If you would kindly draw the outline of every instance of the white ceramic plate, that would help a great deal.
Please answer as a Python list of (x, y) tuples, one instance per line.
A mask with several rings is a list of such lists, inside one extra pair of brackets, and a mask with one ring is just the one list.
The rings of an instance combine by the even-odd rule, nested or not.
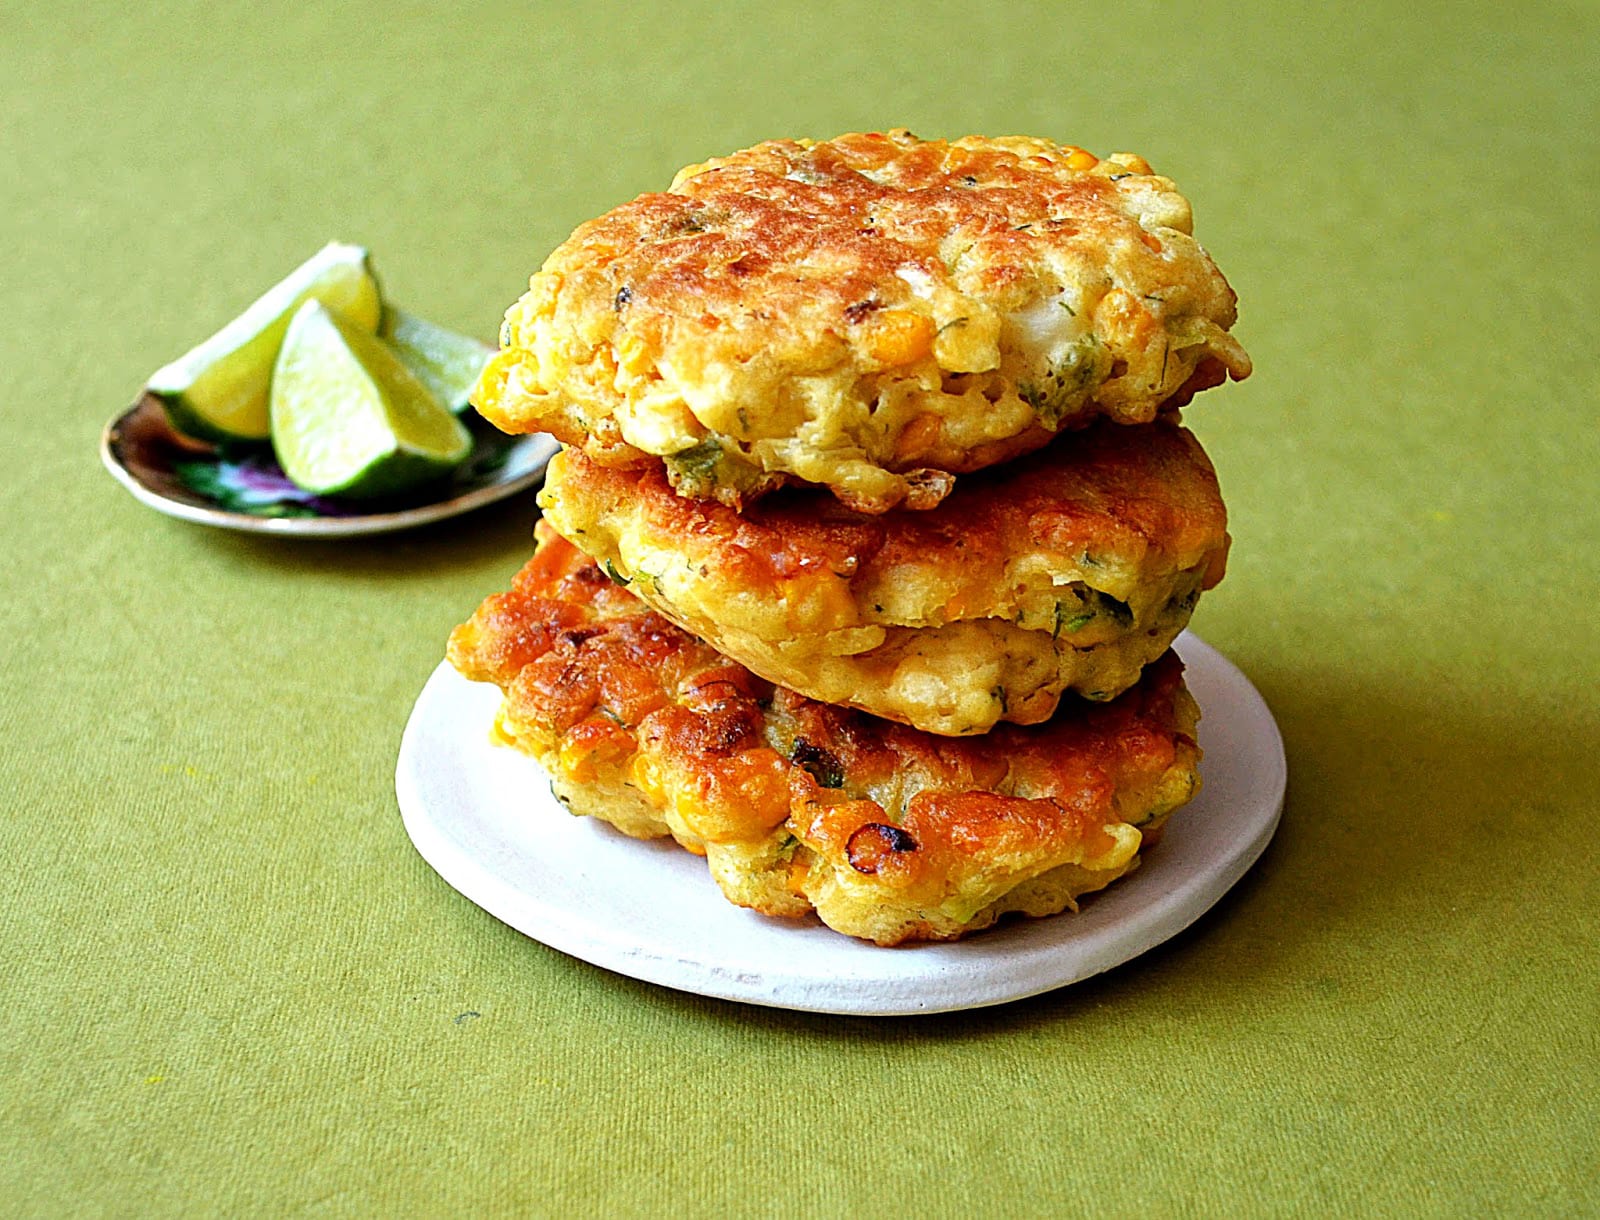
[(1084, 901), (1081, 913), (1006, 923), (962, 942), (883, 949), (842, 936), (817, 922), (768, 918), (727, 903), (700, 859), (667, 840), (635, 841), (594, 820), (574, 817), (556, 802), (537, 763), (488, 737), (500, 696), (496, 687), (468, 682), (442, 663), (425, 685), (402, 737), (396, 789), (406, 828), (419, 852), (453, 887), (499, 919), (554, 948), (619, 973), (690, 992), (761, 1005), (854, 1015), (900, 1015), (957, 1010), (1012, 1001), (1084, 979), (1128, 960), (1179, 932), (1215, 903), (1260, 856), (1278, 824), (1288, 776), (1281, 738), (1267, 705), (1242, 673), (1213, 648), (1186, 632), (1175, 645), (1187, 665), (1187, 681), (1202, 710), (1203, 791), (1171, 819), (1161, 841), (1135, 873)]
[(324, 539), (368, 535), (407, 529), (455, 516), (503, 499), (538, 484), (559, 443), (543, 433), (512, 437), (499, 432), (472, 412), (464, 419), (473, 437), (473, 452), (449, 481), (417, 498), (377, 505), (315, 498), (291, 486), (268, 452), (233, 458), (173, 431), (158, 400), (147, 393), (103, 429), (100, 456), (107, 470), (140, 502), (164, 514), (203, 525), (275, 536)]

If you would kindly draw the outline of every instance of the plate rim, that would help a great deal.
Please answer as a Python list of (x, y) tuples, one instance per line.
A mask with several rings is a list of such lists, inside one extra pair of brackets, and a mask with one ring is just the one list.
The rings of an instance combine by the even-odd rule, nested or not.
[[(829, 970), (825, 998), (788, 994), (818, 985), (818, 978), (800, 978), (789, 986), (710, 962), (654, 952), (620, 929), (594, 919), (584, 920), (538, 894), (516, 888), (456, 844), (431, 820), (416, 763), (429, 692), (441, 681), (468, 682), (442, 661), (430, 675), (407, 720), (396, 765), (396, 793), (404, 828), (422, 859), (463, 897), (532, 940), (612, 972), (676, 990), (765, 1007), (850, 1016), (907, 1016), (973, 1009), (1018, 1001), (1079, 982), (1147, 952), (1188, 927), (1219, 901), (1261, 857), (1281, 821), (1287, 786), (1287, 761), (1280, 730), (1260, 692), (1223, 653), (1187, 631), (1175, 645), (1191, 670), (1204, 664), (1228, 684), (1259, 756), (1251, 761), (1264, 771), (1252, 788), (1265, 794), (1250, 833), (1228, 844), (1216, 868), (1176, 875), (1178, 899), (1137, 925), (1140, 933), (1129, 942), (1105, 944), (1078, 961), (1080, 967), (1021, 986), (984, 986), (983, 960), (1048, 958), (1064, 935), (1069, 939), (1082, 915), (1017, 921), (958, 942), (888, 948), (865, 946), (866, 962), (899, 962), (904, 954), (924, 955), (930, 970), (914, 977), (870, 978), (882, 987), (875, 1002), (863, 1002), (850, 986), (865, 977), (858, 971)], [(780, 938), (796, 928), (791, 921), (766, 918), (727, 904), (731, 913), (765, 921), (755, 934)], [(657, 850), (694, 860), (671, 840), (627, 841), (628, 850)], [(1101, 901), (1133, 888), (1148, 865), (1102, 893)], [(818, 925), (815, 930), (845, 945), (859, 943)], [(548, 804), (564, 818), (572, 817), (549, 796)], [(535, 760), (518, 754), (539, 777)], [(927, 995), (928, 982), (937, 981), (937, 995)], [(701, 864), (705, 885), (716, 886)]]
[(335, 517), (262, 517), (215, 507), (191, 504), (169, 497), (146, 483), (124, 458), (120, 448), (123, 426), (139, 413), (149, 409), (153, 397), (146, 392), (102, 427), (98, 453), (105, 469), (140, 503), (172, 518), (230, 531), (298, 538), (342, 538), (405, 530), (456, 516), (499, 501), (534, 486), (542, 480), (549, 461), (561, 445), (554, 437), (543, 433), (522, 434), (515, 442), (536, 448), (532, 467), (513, 478), (492, 482), (453, 497), (400, 510)]

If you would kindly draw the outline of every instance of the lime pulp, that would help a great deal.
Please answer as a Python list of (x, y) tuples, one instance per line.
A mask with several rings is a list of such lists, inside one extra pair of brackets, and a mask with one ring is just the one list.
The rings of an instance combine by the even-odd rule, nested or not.
[(279, 462), (290, 479), (312, 493), (358, 498), (391, 496), (445, 477), (466, 458), (472, 446), (469, 432), (383, 342), (312, 298), (299, 307), (289, 324), (271, 377), (270, 432)]
[(493, 354), (493, 349), (475, 339), (456, 333), (386, 303), (379, 334), (412, 373), (446, 406), (458, 414), (469, 406), (469, 395), (485, 365)]
[(173, 426), (187, 435), (218, 442), (263, 441), (270, 435), (270, 386), (273, 368), (292, 316), (307, 300), (316, 300), (340, 314), (352, 326), (373, 333), (379, 324), (382, 307), (378, 286), (370, 268), (365, 248), (332, 242), (255, 301), (240, 315), (204, 342), (153, 374), (146, 388), (163, 402)]

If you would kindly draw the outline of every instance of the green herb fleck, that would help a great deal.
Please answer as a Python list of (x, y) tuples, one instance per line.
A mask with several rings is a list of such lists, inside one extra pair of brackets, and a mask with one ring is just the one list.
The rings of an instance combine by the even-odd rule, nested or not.
[(1102, 377), (1104, 350), (1094, 335), (1085, 335), (1075, 342), (1060, 359), (1048, 363), (1043, 376), (1037, 381), (1020, 384), (1018, 390), (1020, 396), (1035, 412), (1046, 427), (1054, 429), (1080, 404), (1089, 391)]
[(612, 581), (621, 586), (626, 587), (632, 583), (631, 579), (622, 575), (609, 558), (603, 562), (603, 567), (607, 575)]
[(1083, 611), (1068, 617), (1066, 604), (1058, 602), (1055, 607), (1054, 625), (1051, 638), (1058, 638), (1063, 633), (1076, 633), (1094, 619), (1095, 615), (1093, 611)]
[(724, 454), (723, 446), (715, 439), (709, 437), (695, 445), (665, 457), (670, 481), (675, 489), (691, 495), (699, 495), (709, 492), (717, 483), (717, 468)]

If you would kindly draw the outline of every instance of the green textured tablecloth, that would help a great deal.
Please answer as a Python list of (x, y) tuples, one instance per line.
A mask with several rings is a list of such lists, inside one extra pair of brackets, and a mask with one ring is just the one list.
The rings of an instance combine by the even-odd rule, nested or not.
[[(1600, 715), (1599, 380), (1600, 12), (1594, 4), (1314, 6), (990, 3), (719, 5), (665, 6), (32, 6), (0, 8), (0, 354), (5, 442), (0, 448), (0, 810), (5, 880), (0, 942), (0, 1211), (9, 1214), (867, 1215), (1593, 1214), (1600, 1185), (1596, 818)], [(1194, 626), (1252, 676), (1279, 716), (1291, 764), (1290, 804), (1274, 846), (1236, 891), (1183, 936), (1102, 978), (1004, 1008), (916, 1020), (849, 1020), (762, 1010), (660, 990), (566, 958), (504, 927), (448, 888), (409, 846), (391, 788), (399, 731), (451, 628), (526, 557), (532, 498), (399, 537), (333, 544), (262, 541), (171, 521), (135, 503), (97, 464), (97, 434), (144, 379), (332, 236), (369, 244), (396, 300), (488, 338), (542, 256), (580, 220), (668, 180), (677, 166), (766, 137), (896, 126), (931, 135), (1022, 132), (1146, 155), (1195, 200), (1198, 233), (1237, 288), (1254, 378), (1203, 396), (1188, 415), (1222, 474), (1236, 540), (1229, 579), (1202, 603)]]

